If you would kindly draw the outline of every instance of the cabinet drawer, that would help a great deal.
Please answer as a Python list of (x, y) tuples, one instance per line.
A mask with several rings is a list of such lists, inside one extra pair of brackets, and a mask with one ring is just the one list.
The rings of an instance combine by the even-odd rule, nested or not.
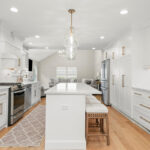
[(144, 103), (150, 104), (150, 93), (143, 92), (139, 91), (135, 91), (133, 92), (134, 100), (135, 105), (137, 103), (135, 102), (141, 101), (146, 102)]
[(150, 130), (150, 116), (146, 113), (142, 112), (137, 106), (134, 106), (133, 112), (133, 116), (136, 121), (149, 130)]
[(134, 102), (135, 100), (134, 105), (139, 106), (137, 107), (144, 111), (149, 111), (150, 114), (150, 102), (147, 101), (143, 98), (139, 99), (134, 97)]

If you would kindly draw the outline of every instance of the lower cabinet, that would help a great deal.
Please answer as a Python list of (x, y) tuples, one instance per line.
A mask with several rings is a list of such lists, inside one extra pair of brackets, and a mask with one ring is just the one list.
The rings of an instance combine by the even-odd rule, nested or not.
[(122, 93), (121, 91), (121, 96), (123, 96), (119, 99), (121, 100), (121, 104), (122, 108), (121, 106), (123, 112), (127, 115), (131, 117), (131, 105), (132, 107), (131, 98), (131, 88), (127, 87), (125, 87), (121, 89)]
[(33, 105), (40, 101), (41, 97), (41, 86), (39, 82), (36, 82), (32, 84), (31, 93), (31, 105)]
[(8, 122), (8, 89), (4, 89), (0, 90), (0, 130), (7, 126)]
[(134, 89), (132, 94), (133, 100), (133, 119), (141, 125), (147, 129), (150, 130), (150, 92), (148, 92), (141, 90)]
[(115, 85), (111, 87), (111, 97), (110, 95), (111, 100), (111, 104), (119, 110), (130, 117), (131, 117), (131, 105), (132, 107), (131, 98), (131, 88), (129, 87), (120, 87), (119, 85)]

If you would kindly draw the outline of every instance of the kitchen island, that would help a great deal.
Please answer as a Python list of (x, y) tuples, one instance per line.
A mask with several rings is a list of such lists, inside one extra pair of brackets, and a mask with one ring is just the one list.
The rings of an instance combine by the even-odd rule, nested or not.
[(86, 95), (97, 94), (101, 94), (101, 92), (83, 83), (60, 83), (46, 91), (46, 128), (45, 135), (46, 133), (45, 144), (45, 149), (48, 150), (86, 150), (85, 129), (85, 113), (86, 99)]

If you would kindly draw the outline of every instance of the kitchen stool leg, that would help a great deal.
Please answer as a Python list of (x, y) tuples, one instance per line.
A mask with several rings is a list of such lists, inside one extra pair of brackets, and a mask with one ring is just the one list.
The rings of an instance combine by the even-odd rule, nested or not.
[(107, 145), (111, 145), (110, 144), (109, 131), (109, 123), (108, 116), (107, 114), (106, 121), (106, 126), (107, 138)]
[(86, 112), (86, 142), (88, 145), (88, 114)]
[(100, 118), (100, 132), (104, 132), (104, 123), (103, 118)]

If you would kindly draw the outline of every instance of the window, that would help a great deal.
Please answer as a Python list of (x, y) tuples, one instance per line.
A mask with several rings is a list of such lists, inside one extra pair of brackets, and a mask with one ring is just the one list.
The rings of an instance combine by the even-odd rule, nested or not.
[(67, 78), (77, 78), (77, 68), (75, 67), (68, 67), (67, 70)]
[(56, 70), (56, 76), (57, 78), (70, 79), (76, 79), (77, 77), (77, 68), (75, 67), (57, 67)]
[(59, 78), (66, 78), (66, 67), (57, 67), (56, 70), (56, 77)]

